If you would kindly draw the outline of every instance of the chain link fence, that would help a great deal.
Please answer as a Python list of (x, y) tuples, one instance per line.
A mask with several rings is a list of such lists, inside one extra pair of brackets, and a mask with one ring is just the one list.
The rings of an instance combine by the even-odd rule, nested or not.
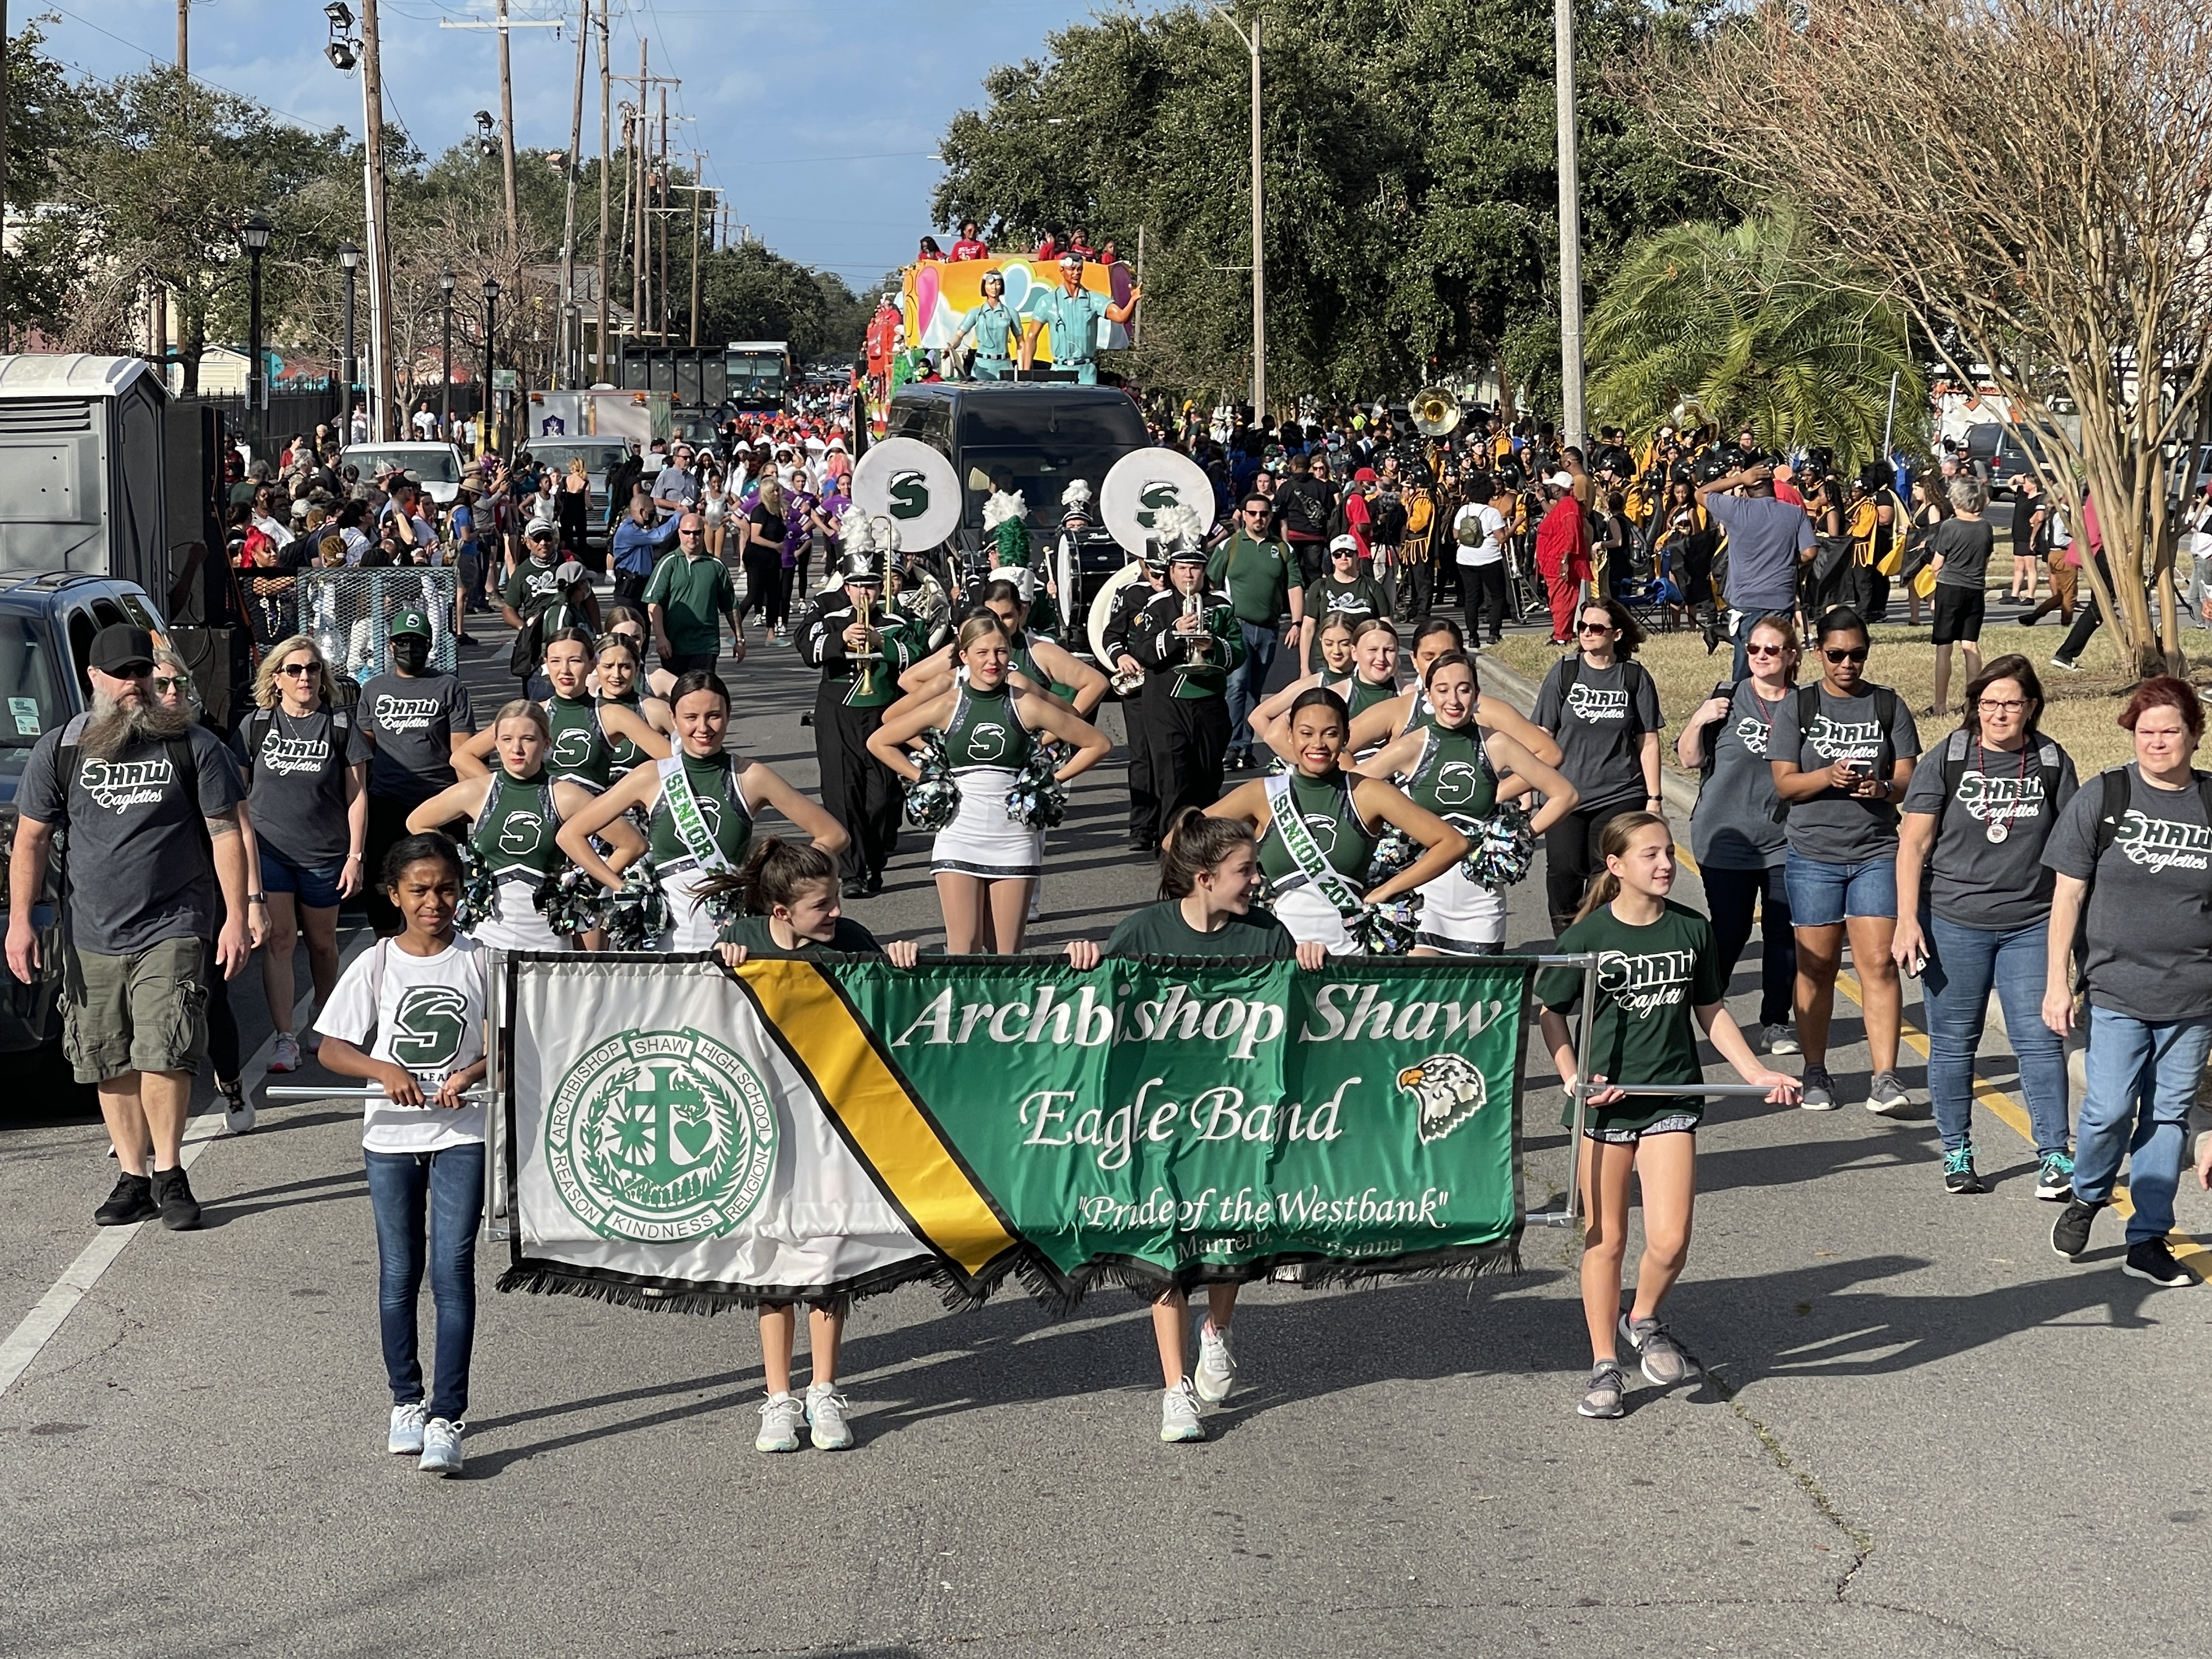
[(296, 601), (299, 629), (313, 638), (342, 683), (361, 684), (391, 667), (389, 618), (403, 608), (422, 610), (433, 631), (430, 672), (453, 672), (459, 660), (453, 629), (457, 574), (453, 568), (385, 567), (381, 568), (314, 568), (299, 572)]

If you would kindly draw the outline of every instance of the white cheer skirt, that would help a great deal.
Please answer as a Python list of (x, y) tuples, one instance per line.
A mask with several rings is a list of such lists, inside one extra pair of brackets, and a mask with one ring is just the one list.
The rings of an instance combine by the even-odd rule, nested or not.
[(553, 931), (534, 902), (538, 882), (532, 878), (510, 877), (499, 880), (494, 914), (477, 924), (471, 934), (481, 945), (498, 950), (531, 951), (566, 951), (572, 948), (571, 942)]
[(707, 878), (696, 864), (686, 863), (680, 868), (659, 870), (658, 881), (665, 903), (668, 920), (653, 948), (665, 953), (708, 951), (715, 945), (720, 925), (702, 898), (695, 896), (691, 889)]
[(1416, 944), (1449, 955), (1475, 955), (1495, 950), (1504, 940), (1506, 896), (1476, 883), (1467, 875), (1462, 863), (1456, 860), (1445, 872), (1419, 889), (1423, 902)]
[(1330, 955), (1348, 956), (1361, 954), (1359, 944), (1352, 938), (1339, 909), (1310, 884), (1275, 896), (1269, 903), (1275, 916), (1299, 943), (1321, 943)]
[(953, 822), (935, 836), (932, 854), (931, 873), (962, 873), (988, 879), (1033, 879), (1042, 873), (1042, 832), (1009, 818), (1005, 802), (1019, 774), (1012, 769), (978, 766), (955, 769), (953, 775), (961, 791), (960, 804)]

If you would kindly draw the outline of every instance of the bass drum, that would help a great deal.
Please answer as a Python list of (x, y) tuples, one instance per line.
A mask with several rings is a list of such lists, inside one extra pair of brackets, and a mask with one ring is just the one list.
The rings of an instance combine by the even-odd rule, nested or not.
[(1143, 675), (1127, 676), (1115, 669), (1104, 635), (1123, 589), (1132, 582), (1144, 580), (1144, 567), (1140, 562), (1132, 561), (1110, 576), (1094, 598), (1088, 619), (1088, 635), (1095, 659), (1100, 668), (1109, 674), (1115, 695), (1125, 696), (1134, 691), (1142, 683)]

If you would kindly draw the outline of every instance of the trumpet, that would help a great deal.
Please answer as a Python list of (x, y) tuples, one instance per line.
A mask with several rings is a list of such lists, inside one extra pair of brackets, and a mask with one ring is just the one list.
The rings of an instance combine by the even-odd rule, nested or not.
[(1204, 662), (1209, 641), (1202, 630), (1204, 601), (1200, 593), (1194, 590), (1184, 595), (1182, 616), (1186, 620), (1196, 619), (1200, 621), (1201, 630), (1192, 632), (1186, 641), (1186, 664), (1197, 666)]
[[(862, 697), (872, 696), (876, 690), (877, 662), (879, 653), (872, 651), (865, 653), (866, 664), (860, 674), (857, 695)], [(872, 614), (875, 602), (872, 597), (864, 593), (856, 604), (856, 618), (861, 627), (872, 630)]]

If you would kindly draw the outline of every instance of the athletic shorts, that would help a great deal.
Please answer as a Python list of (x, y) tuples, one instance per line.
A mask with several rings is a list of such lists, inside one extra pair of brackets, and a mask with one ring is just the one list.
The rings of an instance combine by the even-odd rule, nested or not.
[(1609, 1126), (1599, 1121), (1586, 1123), (1583, 1138), (1611, 1145), (1636, 1145), (1644, 1139), (1668, 1133), (1693, 1133), (1699, 1126), (1701, 1114), (1686, 1111), (1672, 1114), (1641, 1128)]
[(1933, 591), (1933, 644), (1978, 641), (1984, 620), (1986, 595), (1981, 587), (1967, 588), (1938, 584)]
[(305, 865), (291, 861), (264, 842), (259, 843), (261, 890), (268, 894), (295, 894), (296, 906), (321, 909), (337, 908), (342, 900), (338, 887), (345, 863), (341, 860), (324, 864)]
[(161, 941), (130, 956), (106, 956), (65, 947), (63, 987), (64, 1047), (78, 1084), (97, 1084), (135, 1073), (153, 1072), (195, 1073), (207, 1050), (208, 945), (198, 936)]
[(1837, 863), (1806, 859), (1791, 848), (1786, 854), (1783, 876), (1793, 926), (1799, 927), (1832, 926), (1854, 917), (1894, 919), (1898, 914), (1894, 857), (1850, 863)]

